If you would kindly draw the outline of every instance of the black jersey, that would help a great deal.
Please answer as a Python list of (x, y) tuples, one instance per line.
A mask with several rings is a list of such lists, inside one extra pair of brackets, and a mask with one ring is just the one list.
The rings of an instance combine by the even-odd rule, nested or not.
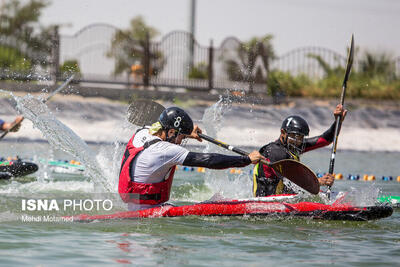
[[(260, 163), (255, 166), (253, 181), (253, 192), (254, 196), (266, 196), (275, 194), (290, 193), (294, 193), (283, 185), (282, 179), (272, 168)], [(289, 159), (300, 160), (297, 156), (289, 151), (279, 139), (262, 147), (259, 151), (268, 161), (273, 162), (285, 159)], [(305, 139), (305, 148), (303, 153), (322, 147), (329, 145), (333, 141), (335, 128), (335, 122), (330, 128), (321, 135)]]

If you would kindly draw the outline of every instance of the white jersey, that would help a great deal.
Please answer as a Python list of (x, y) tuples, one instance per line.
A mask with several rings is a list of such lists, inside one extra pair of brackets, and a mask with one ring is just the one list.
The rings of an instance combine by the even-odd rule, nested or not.
[[(189, 152), (187, 149), (175, 144), (164, 141), (160, 141), (151, 145), (147, 148), (137, 154), (133, 162), (132, 167), (133, 171), (132, 176), (134, 181), (140, 183), (156, 183), (164, 181), (169, 175), (172, 167), (176, 165), (182, 165)], [(149, 134), (148, 129), (143, 129), (136, 133), (132, 143), (134, 147), (139, 147), (143, 146), (145, 142), (161, 138)], [(129, 203), (128, 207), (131, 210), (143, 209), (155, 206), (153, 205), (148, 205)]]
[[(133, 162), (133, 181), (141, 183), (155, 183), (162, 182), (169, 174), (172, 167), (176, 165), (182, 165), (189, 152), (187, 149), (175, 144), (164, 141), (161, 141), (151, 145), (136, 156)], [(148, 129), (143, 129), (136, 134), (133, 140), (133, 147), (139, 147), (143, 146), (145, 142), (160, 138), (149, 134)]]

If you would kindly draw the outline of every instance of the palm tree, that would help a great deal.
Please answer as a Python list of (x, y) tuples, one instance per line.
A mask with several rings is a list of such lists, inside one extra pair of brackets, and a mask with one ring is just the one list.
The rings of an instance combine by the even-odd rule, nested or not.
[(360, 61), (360, 69), (361, 73), (368, 77), (375, 77), (384, 79), (386, 81), (393, 81), (396, 77), (395, 61), (386, 53), (383, 52), (379, 53), (373, 53), (366, 51), (363, 58)]
[[(150, 40), (157, 36), (160, 33), (154, 28), (147, 25), (141, 16), (137, 16), (131, 20), (129, 29), (125, 30), (120, 30), (115, 33), (111, 46), (111, 48), (107, 55), (116, 59), (114, 71), (115, 75), (125, 72), (129, 73), (133, 71), (137, 74), (143, 75), (144, 71), (143, 69), (146, 65), (146, 53), (149, 53), (150, 62), (157, 62), (158, 64), (153, 63), (153, 66), (147, 66), (151, 69), (150, 74), (155, 75), (160, 72), (164, 64), (162, 53), (156, 49), (150, 49)], [(133, 65), (141, 66), (134, 70), (131, 69)]]
[(41, 12), (49, 3), (43, 0), (36, 0), (24, 1), (22, 5), (20, 0), (6, 0), (0, 7), (0, 34), (1, 38), (0, 51), (0, 56), (1, 60), (0, 65), (3, 68), (26, 71), (37, 64), (45, 65), (49, 63), (47, 59), (51, 52), (51, 37), (54, 32), (54, 26), (42, 27), (39, 23)]
[(272, 45), (271, 41), (273, 36), (269, 34), (259, 38), (254, 36), (251, 40), (240, 45), (237, 50), (237, 54), (239, 59), (239, 62), (233, 59), (225, 60), (225, 66), (229, 79), (235, 81), (249, 82), (249, 93), (253, 93), (253, 86), (254, 82), (261, 82), (265, 81), (267, 77), (262, 77), (262, 72), (258, 67), (256, 70), (256, 61), (259, 56), (263, 63), (264, 69), (268, 75), (270, 65), (270, 61), (275, 58), (275, 54)]

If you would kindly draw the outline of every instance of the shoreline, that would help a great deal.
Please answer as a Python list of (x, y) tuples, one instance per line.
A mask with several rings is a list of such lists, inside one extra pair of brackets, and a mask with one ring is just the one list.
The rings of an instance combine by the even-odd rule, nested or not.
[[(336, 102), (332, 100), (316, 100), (302, 99), (287, 104), (275, 105), (260, 105), (245, 103), (232, 103), (226, 108), (221, 105), (215, 107), (216, 102), (204, 101), (194, 101), (179, 103), (182, 108), (186, 109), (196, 123), (204, 130), (216, 125), (217, 133), (214, 137), (234, 146), (258, 148), (278, 138), (281, 121), (289, 114), (301, 114), (310, 124), (310, 137), (318, 135), (328, 129), (334, 120), (332, 112)], [(47, 105), (55, 117), (71, 129), (82, 139), (90, 145), (107, 145), (115, 142), (126, 143), (136, 128), (126, 121), (126, 111), (129, 104), (98, 97), (89, 98), (73, 95), (56, 95)], [(338, 150), (353, 151), (361, 151), (400, 152), (400, 143), (397, 139), (400, 135), (400, 103), (398, 110), (396, 106), (369, 107), (367, 103), (360, 104), (356, 108), (349, 103), (349, 113), (343, 124), (342, 131), (339, 137)], [(34, 128), (32, 122), (25, 120), (19, 132), (10, 134), (1, 141), (9, 143), (47, 143), (40, 131)], [(0, 103), (3, 107), (0, 116), (3, 120), (12, 120), (17, 113), (11, 103), (10, 99), (0, 98)], [(214, 105), (210, 121), (202, 121), (205, 109)], [(205, 146), (189, 140), (188, 145), (203, 147)], [(175, 105), (169, 102), (162, 102), (166, 106)]]

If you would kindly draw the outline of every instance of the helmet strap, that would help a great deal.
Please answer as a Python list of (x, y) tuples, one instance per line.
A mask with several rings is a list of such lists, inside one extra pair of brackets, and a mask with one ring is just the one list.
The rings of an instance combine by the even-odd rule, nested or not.
[(301, 146), (302, 147), (298, 147), (294, 144), (289, 143), (289, 135), (284, 129), (281, 136), (281, 141), (289, 154), (294, 154), (292, 155), (298, 158), (302, 152), (303, 152), (305, 147), (305, 143), (303, 142)]
[[(171, 128), (169, 129), (165, 129), (166, 133), (166, 141), (170, 143), (176, 143), (176, 139), (179, 134), (180, 133), (175, 130), (176, 129)], [(174, 135), (170, 137), (169, 138), (169, 134), (168, 134), (170, 129), (173, 129), (174, 131)]]
[(287, 139), (288, 135), (286, 131), (283, 129), (281, 129), (281, 135), (279, 139), (280, 139), (281, 143), (283, 143), (284, 146), (287, 146)]

